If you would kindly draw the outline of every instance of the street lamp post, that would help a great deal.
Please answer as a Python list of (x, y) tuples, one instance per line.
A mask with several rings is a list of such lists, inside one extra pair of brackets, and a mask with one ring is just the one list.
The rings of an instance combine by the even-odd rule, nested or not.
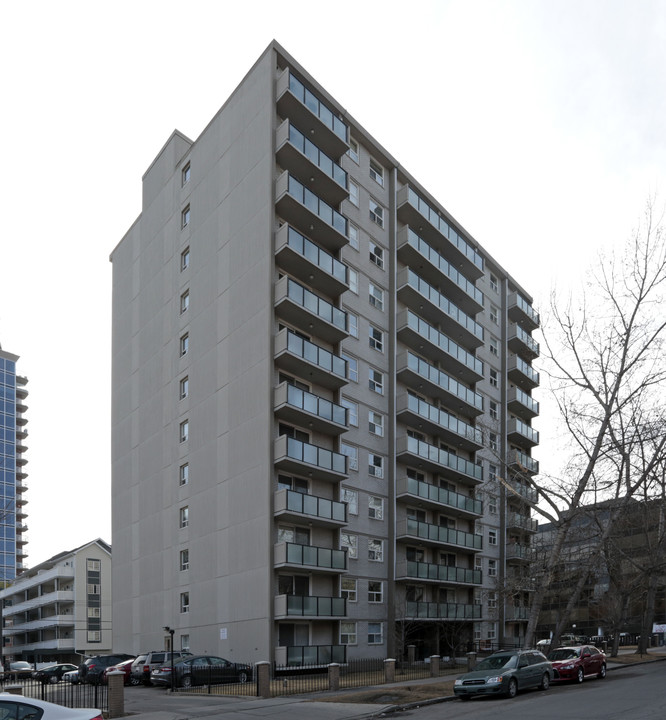
[(174, 647), (173, 642), (175, 630), (168, 626), (164, 626), (163, 629), (170, 634), (170, 655), (171, 663), (170, 661), (171, 669), (171, 692), (174, 693), (174, 684), (175, 680), (174, 675), (175, 675), (174, 664)]

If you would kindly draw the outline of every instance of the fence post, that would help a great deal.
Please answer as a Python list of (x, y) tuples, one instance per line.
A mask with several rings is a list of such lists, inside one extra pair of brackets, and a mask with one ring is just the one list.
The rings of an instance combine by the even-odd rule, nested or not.
[(440, 659), (440, 655), (431, 655), (430, 658), (430, 677), (439, 677)]
[(255, 664), (255, 673), (257, 680), (257, 696), (264, 698), (271, 698), (270, 662), (266, 661), (261, 661), (256, 663)]
[(328, 672), (329, 690), (337, 691), (340, 687), (340, 665), (337, 663), (330, 663), (328, 666)]
[(124, 707), (124, 679), (125, 675), (123, 671), (115, 671), (107, 673), (108, 687), (108, 706), (109, 718), (118, 718), (125, 716)]
[(410, 664), (414, 664), (415, 660), (415, 654), (416, 646), (414, 645), (409, 645), (407, 646), (408, 656), (408, 663)]
[(476, 652), (471, 652), (467, 653), (467, 662), (468, 672), (470, 672), (475, 669), (476, 663), (476, 659), (477, 655)]
[(384, 660), (384, 669), (385, 683), (391, 683), (395, 682), (395, 668), (396, 660), (390, 658)]

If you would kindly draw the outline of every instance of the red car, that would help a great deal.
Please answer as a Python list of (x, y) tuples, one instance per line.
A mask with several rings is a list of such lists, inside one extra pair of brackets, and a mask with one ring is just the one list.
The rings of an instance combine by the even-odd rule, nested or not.
[(131, 683), (130, 673), (132, 664), (134, 662), (134, 658), (121, 662), (113, 666), (109, 666), (104, 670), (102, 682), (106, 685), (108, 681), (107, 674), (113, 671), (120, 671), (125, 673), (124, 681), (124, 685), (132, 684)]
[(553, 681), (574, 681), (581, 684), (585, 677), (596, 677), (603, 679), (606, 675), (606, 654), (594, 646), (582, 645), (581, 646), (561, 647), (551, 651), (547, 657), (551, 661), (554, 673)]

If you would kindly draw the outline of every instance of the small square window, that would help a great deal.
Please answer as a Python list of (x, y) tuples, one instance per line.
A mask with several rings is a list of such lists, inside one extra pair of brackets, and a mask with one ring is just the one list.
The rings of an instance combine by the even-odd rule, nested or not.
[(350, 267), (348, 269), (348, 282), (349, 290), (354, 293), (358, 295), (358, 271)]
[(180, 436), (180, 442), (186, 442), (189, 438), (189, 420), (185, 420), (180, 423), (179, 431), (180, 431), (179, 438)]
[(491, 273), (489, 278), (491, 289), (496, 292), (498, 292), (498, 280), (496, 276)]
[(377, 412), (373, 411), (369, 411), (369, 429), (370, 433), (383, 437), (384, 433), (384, 416)]
[(499, 378), (498, 371), (494, 369), (491, 368), (489, 371), (489, 381), (491, 386), (497, 388), (498, 388), (499, 384)]
[(358, 319), (358, 315), (355, 314), (349, 311), (346, 311), (347, 319), (347, 331), (352, 337), (359, 338)]
[(184, 571), (189, 569), (189, 550), (185, 549), (180, 551), (180, 571)]
[(189, 204), (181, 211), (181, 228), (183, 229), (187, 227), (190, 223), (191, 217), (190, 205)]
[(368, 539), (368, 560), (376, 562), (383, 562), (383, 541), (376, 539)]
[(346, 549), (348, 558), (355, 559), (358, 557), (358, 536), (344, 532), (340, 532), (340, 540), (341, 548)]
[(368, 644), (383, 644), (382, 627), (382, 623), (368, 623)]
[(499, 312), (498, 308), (494, 305), (490, 305), (489, 311), (489, 315), (490, 321), (494, 324), (499, 324)]
[(184, 463), (186, 464), (181, 465), (179, 471), (179, 483), (181, 486), (189, 484), (189, 463)]
[(179, 396), (181, 400), (187, 398), (189, 393), (189, 380), (187, 376), (180, 380)]
[(342, 621), (344, 622), (340, 622), (340, 645), (357, 645), (357, 626), (356, 622)]
[(347, 379), (353, 382), (358, 382), (358, 360), (346, 354), (342, 353), (341, 356), (347, 363)]
[(190, 635), (188, 634), (182, 634), (180, 637), (181, 646), (181, 650), (185, 651), (189, 651), (190, 649)]
[(370, 177), (382, 187), (384, 186), (384, 168), (378, 163), (374, 160), (370, 158), (370, 162), (369, 173)]
[(190, 251), (189, 247), (182, 251), (181, 256), (180, 268), (182, 272), (189, 267), (190, 261)]
[(370, 198), (369, 203), (369, 219), (380, 227), (384, 228), (384, 208), (376, 201), (372, 198)]
[(186, 290), (180, 297), (180, 313), (183, 314), (188, 310), (189, 306), (190, 297), (189, 290)]
[(189, 334), (185, 333), (180, 339), (180, 357), (186, 355), (189, 350)]
[(343, 577), (341, 580), (341, 597), (346, 598), (348, 602), (357, 602), (357, 580), (354, 578), (349, 578)]
[(349, 201), (354, 205), (358, 207), (360, 203), (359, 200), (359, 187), (356, 183), (349, 179), (348, 183), (349, 197)]
[(373, 519), (379, 520), (383, 520), (383, 499), (379, 497), (370, 496), (368, 499), (368, 516)]
[(343, 397), (340, 401), (341, 406), (347, 409), (347, 422), (349, 426), (358, 427), (358, 403), (354, 402)]
[(384, 291), (380, 288), (376, 286), (372, 283), (369, 283), (369, 304), (381, 311), (383, 311), (384, 307)]
[(383, 396), (384, 384), (384, 377), (382, 372), (369, 368), (369, 389)]
[(384, 349), (384, 337), (382, 331), (370, 325), (369, 328), (369, 347), (377, 351), (378, 352), (383, 353)]
[(358, 164), (360, 159), (360, 148), (358, 142), (354, 139), (350, 137), (349, 140), (349, 148), (347, 154), (354, 162)]
[(354, 223), (348, 222), (348, 233), (349, 245), (354, 249), (358, 251), (360, 246), (359, 245), (359, 232), (358, 227), (353, 224)]
[(179, 518), (180, 516), (179, 524), (180, 528), (184, 528), (188, 527), (189, 523), (189, 510), (188, 506), (180, 508)]
[(189, 161), (182, 169), (181, 177), (183, 186), (187, 184), (190, 181), (191, 169)]
[(371, 262), (381, 269), (384, 269), (384, 250), (374, 242), (370, 242), (369, 249), (369, 258)]
[(372, 581), (372, 580), (368, 582), (368, 602), (373, 603), (383, 603), (383, 583), (380, 581)]
[(373, 453), (369, 453), (368, 464), (368, 475), (381, 479), (384, 475), (383, 470), (383, 457), (379, 455)]
[(184, 592), (180, 594), (180, 613), (188, 613), (190, 604), (189, 597), (189, 592)]

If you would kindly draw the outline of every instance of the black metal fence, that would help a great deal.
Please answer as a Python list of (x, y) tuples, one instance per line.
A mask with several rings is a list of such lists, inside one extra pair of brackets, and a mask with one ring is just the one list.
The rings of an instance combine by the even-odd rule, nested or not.
[(4, 691), (9, 687), (18, 687), (22, 695), (72, 708), (95, 708), (103, 712), (108, 712), (108, 685), (74, 684), (64, 681), (56, 683), (43, 683), (32, 678), (17, 679), (7, 676), (3, 684)]

